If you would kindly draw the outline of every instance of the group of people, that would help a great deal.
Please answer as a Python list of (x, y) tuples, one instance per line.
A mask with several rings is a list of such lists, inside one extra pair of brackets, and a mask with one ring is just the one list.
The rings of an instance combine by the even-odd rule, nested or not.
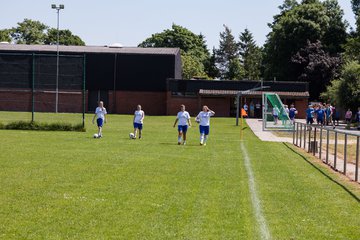
[(281, 110), (275, 105), (272, 110), (272, 113), (274, 121), (274, 125), (276, 125), (278, 124), (278, 120), (281, 119), (283, 125), (287, 124), (287, 120), (289, 116), (290, 122), (292, 124), (296, 123), (295, 122), (295, 117), (298, 112), (294, 105), (295, 104), (291, 104), (289, 109), (288, 105), (284, 105), (282, 110), (281, 108)]
[[(186, 145), (186, 135), (189, 127), (191, 127), (191, 118), (189, 112), (186, 111), (185, 105), (181, 105), (175, 121), (172, 127), (178, 126), (178, 145)], [(214, 116), (215, 112), (204, 105), (202, 109), (196, 117), (195, 120), (199, 124), (200, 138), (200, 145), (205, 146), (207, 142), (208, 137), (210, 130), (210, 117)], [(137, 107), (134, 113), (133, 122), (134, 132), (131, 136), (132, 139), (137, 139), (137, 135), (140, 140), (142, 137), (143, 122), (144, 120), (145, 114), (142, 109), (141, 105), (137, 105)], [(98, 128), (97, 138), (102, 138), (102, 132), (103, 124), (106, 123), (106, 116), (107, 112), (105, 107), (103, 101), (100, 101), (94, 115), (92, 122), (95, 123), (95, 118)]]
[(309, 105), (307, 110), (306, 111), (306, 123), (308, 124), (312, 124), (316, 121), (318, 125), (327, 125), (331, 124), (334, 129), (336, 128), (335, 122), (339, 123), (339, 116), (337, 112), (335, 107), (330, 104), (324, 104), (318, 103), (320, 104)]

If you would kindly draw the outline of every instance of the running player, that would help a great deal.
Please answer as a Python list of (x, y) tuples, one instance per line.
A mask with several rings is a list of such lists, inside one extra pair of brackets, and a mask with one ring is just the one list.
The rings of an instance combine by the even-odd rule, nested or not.
[(294, 104), (291, 104), (291, 106), (289, 110), (289, 117), (291, 121), (292, 124), (296, 123), (295, 122), (295, 117), (298, 112), (296, 108), (295, 109)]

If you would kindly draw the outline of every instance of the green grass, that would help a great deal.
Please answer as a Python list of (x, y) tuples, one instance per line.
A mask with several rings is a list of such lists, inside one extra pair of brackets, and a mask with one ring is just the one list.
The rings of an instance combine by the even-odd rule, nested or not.
[[(233, 119), (213, 118), (208, 147), (198, 146), (198, 129), (194, 127), (189, 130), (187, 146), (177, 146), (177, 132), (172, 126), (175, 117), (145, 117), (143, 140), (130, 140), (127, 134), (132, 131), (132, 116), (109, 115), (102, 139), (92, 139), (97, 128), (90, 123), (92, 115), (87, 115), (87, 133), (0, 130), (0, 136), (3, 136), (0, 159), (0, 239), (259, 239), (258, 227), (254, 215), (249, 190), (248, 179), (240, 149), (239, 128), (235, 127)], [(261, 142), (247, 129), (244, 143), (250, 155), (262, 206), (273, 239), (357, 239), (360, 234), (359, 186), (344, 182), (336, 175), (321, 167), (313, 166), (311, 160), (304, 159), (283, 144)], [(357, 197), (350, 195), (343, 186), (352, 191)]]

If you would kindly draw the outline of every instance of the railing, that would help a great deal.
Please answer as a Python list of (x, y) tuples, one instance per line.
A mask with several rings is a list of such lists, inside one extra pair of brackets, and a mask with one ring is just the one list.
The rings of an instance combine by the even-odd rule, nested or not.
[(349, 177), (354, 181), (359, 182), (359, 158), (360, 138), (360, 134), (352, 133), (345, 130), (343, 131), (315, 125), (309, 125), (302, 123), (296, 122), (294, 127), (293, 138), (293, 143), (294, 145), (304, 149), (320, 159), (335, 170), (340, 172)]

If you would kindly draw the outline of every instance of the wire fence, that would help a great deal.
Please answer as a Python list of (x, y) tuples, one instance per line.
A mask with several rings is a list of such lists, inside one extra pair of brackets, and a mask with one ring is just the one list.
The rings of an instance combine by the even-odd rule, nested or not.
[(294, 145), (304, 149), (320, 159), (335, 170), (340, 172), (349, 177), (354, 181), (359, 182), (359, 158), (360, 138), (360, 134), (344, 131), (335, 130), (320, 126), (308, 125), (303, 123), (295, 122), (295, 130), (293, 133), (293, 143)]
[[(85, 95), (85, 55), (66, 55), (46, 54), (24, 53), (0, 53), (0, 114), (0, 122), (19, 121), (44, 121), (82, 123), (84, 127), (85, 107), (86, 102)], [(73, 113), (66, 116), (63, 114), (45, 114), (48, 113)]]

